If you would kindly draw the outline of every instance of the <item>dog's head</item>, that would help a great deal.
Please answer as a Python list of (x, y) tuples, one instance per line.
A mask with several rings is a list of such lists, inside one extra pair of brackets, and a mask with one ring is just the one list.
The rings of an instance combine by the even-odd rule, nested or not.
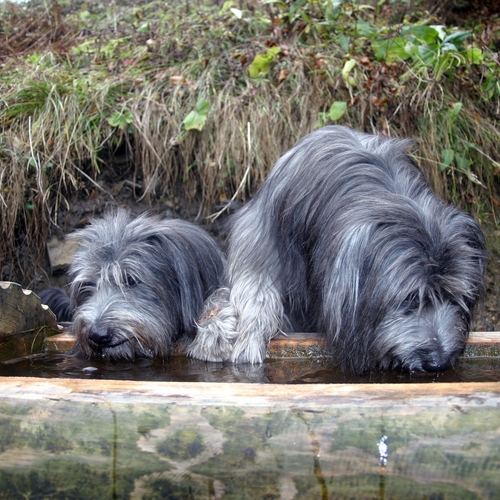
[(133, 219), (123, 210), (96, 220), (84, 229), (74, 234), (80, 243), (69, 272), (71, 279), (70, 297), (74, 313), (73, 328), (76, 334), (75, 354), (81, 357), (106, 357), (111, 359), (162, 356), (169, 356), (174, 341), (182, 334), (194, 334), (195, 321), (210, 286), (215, 287), (222, 270), (222, 256), (211, 238), (200, 229), (181, 221), (160, 219), (146, 215)]
[[(467, 215), (440, 202), (428, 207), (408, 204), (393, 208), (392, 222), (388, 217), (381, 223), (362, 228), (363, 236), (358, 236), (357, 264), (346, 265), (339, 273), (344, 273), (344, 296), (340, 297), (342, 285), (336, 291), (336, 300), (347, 305), (353, 314), (343, 313), (340, 337), (357, 346), (350, 351), (346, 348), (347, 358), (341, 361), (346, 369), (351, 369), (359, 373), (381, 368), (386, 369), (399, 367), (413, 371), (442, 371), (453, 366), (464, 349), (468, 337), (473, 311), (483, 291), (483, 278), (487, 261), (483, 234), (477, 222)], [(380, 210), (374, 210), (380, 219)]]

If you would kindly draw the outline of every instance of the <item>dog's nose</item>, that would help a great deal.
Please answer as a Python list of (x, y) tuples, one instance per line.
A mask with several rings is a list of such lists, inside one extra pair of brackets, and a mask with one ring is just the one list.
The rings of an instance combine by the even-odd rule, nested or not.
[(451, 364), (449, 360), (427, 359), (422, 362), (422, 370), (429, 372), (440, 372), (445, 370), (451, 367)]
[(113, 335), (111, 330), (107, 328), (101, 327), (92, 327), (89, 331), (89, 339), (96, 344), (103, 347), (108, 346), (112, 343)]

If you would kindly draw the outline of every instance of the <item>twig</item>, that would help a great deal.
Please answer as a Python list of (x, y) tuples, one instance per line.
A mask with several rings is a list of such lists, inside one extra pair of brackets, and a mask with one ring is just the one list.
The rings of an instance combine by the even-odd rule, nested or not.
[(246, 170), (242, 179), (236, 191), (229, 202), (219, 211), (207, 217), (212, 223), (223, 213), (228, 209), (232, 201), (234, 201), (239, 194), (246, 182), (251, 166), (251, 145), (250, 124), (251, 123), (247, 122), (247, 132), (248, 154), (248, 164)]

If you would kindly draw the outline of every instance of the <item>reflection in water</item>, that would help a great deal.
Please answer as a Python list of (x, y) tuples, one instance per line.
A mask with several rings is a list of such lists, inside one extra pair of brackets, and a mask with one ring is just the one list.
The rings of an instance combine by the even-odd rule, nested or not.
[(331, 365), (329, 358), (318, 358), (314, 359), (296, 358), (269, 359), (262, 365), (239, 365), (205, 362), (176, 355), (167, 361), (156, 359), (140, 359), (132, 361), (84, 360), (73, 358), (61, 353), (48, 353), (0, 363), (0, 376), (40, 377), (49, 378), (80, 378), (143, 381), (212, 382), (235, 383), (316, 384), (346, 384), (373, 383), (377, 384), (404, 383), (479, 382), (500, 381), (500, 358), (490, 357), (462, 358), (455, 368), (441, 373), (411, 373), (399, 370), (372, 373), (362, 376), (342, 373), (339, 369)]

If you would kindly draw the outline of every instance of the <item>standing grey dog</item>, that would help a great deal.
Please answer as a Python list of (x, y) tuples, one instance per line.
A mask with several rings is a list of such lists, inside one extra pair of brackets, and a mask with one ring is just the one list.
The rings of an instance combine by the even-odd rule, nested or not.
[(76, 339), (73, 354), (83, 358), (100, 357), (114, 359), (132, 359), (138, 357), (169, 356), (175, 340), (184, 335), (191, 340), (196, 332), (196, 321), (202, 311), (204, 300), (219, 286), (224, 266), (224, 256), (210, 236), (195, 225), (179, 220), (164, 220), (147, 214), (133, 219), (127, 211), (120, 210), (101, 219), (94, 219), (89, 226), (69, 236), (79, 240), (79, 246), (69, 270), (70, 283), (70, 299), (65, 299), (60, 290), (50, 288), (40, 294), (43, 301), (67, 320), (72, 320)]
[(469, 331), (473, 309), (481, 295), (487, 258), (483, 233), (472, 217), (445, 203), (433, 193), (421, 172), (405, 152), (412, 142), (365, 134), (338, 126), (329, 126), (306, 136), (282, 157), (253, 199), (235, 216), (229, 238), (225, 288), (220, 288), (207, 302), (196, 339), (188, 351), (194, 358), (260, 364), (265, 357), (269, 340), (281, 329), (286, 316), (305, 331), (318, 331), (326, 334), (332, 353), (344, 370), (361, 373), (373, 370), (400, 367), (414, 371), (441, 371), (454, 364), (464, 348)]

